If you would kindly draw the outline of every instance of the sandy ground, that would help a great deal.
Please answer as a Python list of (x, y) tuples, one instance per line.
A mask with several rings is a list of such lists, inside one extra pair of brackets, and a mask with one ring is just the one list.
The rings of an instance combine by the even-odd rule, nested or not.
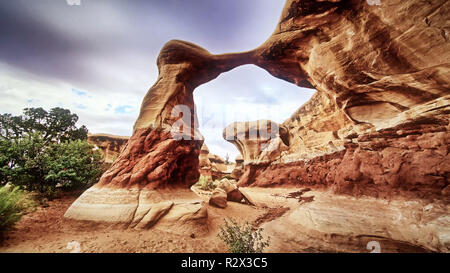
[[(76, 241), (75, 245), (79, 243), (80, 251), (88, 253), (95, 252), (129, 252), (133, 253), (150, 252), (227, 252), (227, 247), (217, 236), (219, 229), (225, 217), (230, 217), (241, 223), (248, 221), (260, 225), (264, 222), (274, 219), (279, 211), (275, 209), (256, 207), (238, 203), (228, 202), (227, 208), (221, 209), (208, 205), (208, 222), (209, 234), (201, 236), (193, 234), (177, 235), (154, 229), (140, 231), (129, 229), (125, 230), (116, 226), (107, 226), (85, 222), (72, 221), (63, 218), (64, 213), (78, 196), (71, 194), (49, 202), (49, 207), (38, 207), (36, 211), (23, 216), (12, 231), (8, 233), (0, 246), (0, 252), (70, 252), (75, 248), (71, 242)], [(207, 201), (208, 195), (201, 196)]]
[[(334, 207), (337, 212), (337, 217), (346, 211), (364, 213), (371, 210), (376, 211), (393, 206), (393, 204), (386, 201), (347, 198), (334, 196), (326, 192), (305, 190), (305, 188), (243, 188), (256, 203), (257, 207), (228, 201), (228, 208), (222, 209), (208, 205), (208, 231), (207, 235), (193, 234), (176, 235), (156, 229), (144, 230), (125, 229), (121, 227), (69, 220), (62, 216), (78, 195), (68, 195), (50, 202), (48, 207), (40, 207), (35, 211), (24, 216), (15, 227), (0, 244), (0, 252), (70, 252), (74, 249), (81, 252), (89, 253), (106, 252), (149, 253), (174, 252), (228, 252), (227, 247), (217, 236), (225, 217), (232, 218), (241, 223), (249, 222), (256, 226), (264, 228), (263, 234), (270, 237), (270, 247), (265, 251), (272, 252), (369, 252), (366, 248), (367, 241), (376, 240), (380, 242), (384, 252), (427, 252), (422, 248), (386, 238), (365, 236), (354, 237), (338, 236), (332, 233), (321, 234), (311, 237), (310, 231), (302, 231), (303, 227), (298, 225), (303, 216), (295, 216), (307, 208), (316, 206), (325, 213)], [(349, 218), (338, 218), (336, 223), (329, 222), (330, 226), (348, 221)], [(208, 192), (196, 192), (207, 202), (209, 197)], [(325, 221), (333, 221), (333, 215), (325, 215)]]

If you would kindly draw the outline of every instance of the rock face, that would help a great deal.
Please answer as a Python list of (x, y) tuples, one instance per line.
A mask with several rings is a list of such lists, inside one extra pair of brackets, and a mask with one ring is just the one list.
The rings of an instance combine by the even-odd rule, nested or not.
[[(245, 164), (245, 174), (241, 177), (239, 185), (257, 185), (262, 186), (290, 184), (332, 188), (335, 192), (357, 195), (385, 196), (403, 194), (408, 196), (444, 198), (448, 189), (448, 176), (450, 171), (448, 151), (449, 128), (450, 62), (448, 35), (449, 1), (426, 3), (418, 1), (397, 1), (370, 6), (366, 1), (287, 1), (279, 23), (274, 33), (263, 45), (256, 49), (260, 57), (256, 63), (275, 76), (305, 87), (314, 87), (318, 92), (283, 124), (289, 134), (289, 149), (278, 158), (269, 162), (253, 160)], [(242, 150), (243, 159), (249, 156)]]
[(406, 200), (402, 198), (391, 200), (369, 197), (354, 198), (350, 196), (334, 194), (328, 191), (320, 191), (312, 190), (304, 192), (299, 198), (312, 198), (311, 202), (300, 201), (295, 198), (286, 198), (280, 197), (299, 193), (298, 188), (289, 193), (289, 188), (258, 188), (246, 188), (257, 202), (269, 202), (267, 195), (261, 195), (262, 192), (271, 192), (274, 196), (273, 201), (290, 209), (279, 218), (266, 223), (261, 226), (266, 234), (271, 234), (271, 243), (268, 252), (370, 252), (371, 248), (369, 242), (378, 243), (380, 253), (399, 252), (409, 253), (413, 252), (448, 251), (450, 244), (450, 231), (448, 210), (443, 202), (430, 202), (420, 199)]
[(176, 191), (168, 188), (158, 190), (140, 189), (136, 187), (124, 188), (102, 187), (95, 185), (83, 193), (71, 206), (65, 214), (66, 218), (85, 221), (103, 222), (103, 223), (119, 225), (127, 228), (144, 229), (155, 228), (180, 234), (191, 232), (198, 234), (207, 233), (206, 227), (207, 211), (202, 200), (193, 195), (191, 191), (187, 189), (180, 189)]
[[(65, 216), (76, 219), (99, 220), (134, 223), (144, 214), (152, 225), (175, 219), (180, 211), (188, 213), (182, 219), (204, 219), (206, 215), (199, 204), (189, 198), (181, 198), (177, 194), (192, 185), (199, 177), (199, 155), (203, 140), (197, 127), (192, 93), (196, 87), (239, 65), (254, 64), (263, 68), (276, 77), (289, 81), (303, 87), (315, 88), (318, 92), (288, 120), (281, 125), (277, 142), (282, 148), (266, 152), (261, 147), (262, 139), (250, 140), (246, 132), (255, 125), (249, 122), (232, 136), (244, 131), (245, 137), (233, 141), (241, 150), (246, 172), (240, 179), (240, 185), (256, 185), (263, 186), (289, 184), (328, 188), (337, 193), (381, 197), (385, 196), (434, 199), (449, 203), (449, 141), (450, 55), (449, 30), (450, 2), (445, 0), (427, 1), (381, 1), (381, 5), (372, 5), (362, 0), (288, 0), (275, 31), (264, 44), (252, 51), (232, 54), (213, 55), (204, 49), (188, 42), (170, 41), (163, 47), (158, 58), (159, 78), (145, 97), (130, 140), (115, 162), (95, 186), (83, 194), (69, 209)], [(157, 206), (155, 213), (146, 208)], [(160, 194), (170, 188), (170, 194)]]
[(243, 196), (238, 188), (227, 179), (225, 178), (221, 180), (218, 186), (218, 188), (222, 189), (226, 194), (227, 195), (226, 197), (228, 201), (236, 202), (240, 202), (243, 198)]
[(106, 134), (88, 134), (88, 142), (92, 144), (100, 150), (106, 163), (113, 163), (118, 157), (120, 153), (126, 145), (129, 139), (129, 137), (122, 136), (118, 136)]
[(448, 133), (443, 129), (439, 132), (439, 126), (427, 124), (420, 125), (414, 124), (406, 124), (402, 127), (388, 129), (370, 134), (364, 134), (357, 138), (347, 139), (342, 151), (321, 155), (309, 160), (302, 160), (285, 163), (270, 164), (265, 166), (246, 166), (246, 181), (241, 178), (240, 182), (247, 185), (254, 181), (260, 186), (269, 186), (287, 184), (306, 185), (321, 188), (330, 188), (337, 193), (348, 194), (356, 196), (366, 195), (376, 197), (390, 197), (403, 195), (410, 197), (447, 199), (448, 177), (449, 164), (448, 151), (449, 141)]

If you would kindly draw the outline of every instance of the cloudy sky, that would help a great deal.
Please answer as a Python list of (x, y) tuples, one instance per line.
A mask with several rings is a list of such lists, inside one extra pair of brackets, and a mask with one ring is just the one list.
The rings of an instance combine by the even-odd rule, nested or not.
[[(79, 123), (87, 126), (91, 133), (107, 133), (119, 135), (130, 135), (143, 97), (157, 77), (156, 58), (162, 46), (171, 39), (185, 40), (198, 44), (215, 54), (249, 50), (259, 46), (273, 32), (284, 4), (282, 0), (81, 0), (81, 6), (71, 6), (66, 3), (74, 0), (1, 0), (0, 5), (0, 112), (18, 114), (26, 107), (41, 107), (48, 109), (57, 106), (67, 108), (79, 115)], [(228, 153), (232, 160), (239, 152), (222, 138), (222, 129), (232, 121), (247, 121), (261, 119), (269, 119), (281, 123), (313, 95), (313, 90), (304, 89), (270, 76), (266, 71), (254, 66), (242, 66), (222, 75), (215, 80), (197, 88), (194, 94), (202, 133), (211, 152), (224, 156)]]

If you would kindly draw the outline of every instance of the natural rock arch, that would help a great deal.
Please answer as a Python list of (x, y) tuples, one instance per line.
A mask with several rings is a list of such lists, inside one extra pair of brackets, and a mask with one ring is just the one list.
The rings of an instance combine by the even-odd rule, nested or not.
[[(438, 28), (444, 25), (450, 3), (443, 0), (423, 5), (416, 1), (398, 1), (389, 6), (370, 6), (364, 1), (353, 0), (349, 1), (287, 0), (281, 19), (274, 33), (263, 45), (249, 52), (215, 55), (194, 44), (176, 40), (168, 42), (161, 51), (158, 60), (159, 78), (144, 98), (132, 137), (118, 158), (97, 184), (83, 194), (67, 211), (66, 217), (83, 220), (122, 222), (132, 226), (150, 227), (158, 222), (180, 223), (180, 229), (202, 222), (206, 217), (206, 210), (187, 189), (198, 179), (198, 157), (202, 141), (197, 139), (176, 141), (171, 134), (172, 125), (180, 118), (171, 114), (175, 105), (184, 104), (193, 111), (194, 105), (192, 93), (196, 87), (215, 78), (221, 73), (243, 64), (255, 64), (273, 75), (302, 87), (312, 87), (318, 90), (311, 100), (296, 112), (286, 124), (289, 130), (290, 153), (299, 160), (313, 158), (347, 149), (349, 140), (376, 132), (408, 124), (406, 134), (422, 128), (428, 132), (443, 132), (448, 135), (448, 99), (450, 87), (450, 56), (445, 53), (450, 51), (446, 30)], [(435, 154), (437, 169), (433, 180), (422, 172), (424, 188), (438, 195), (449, 184), (441, 179), (448, 171), (448, 156)], [(352, 168), (360, 168), (361, 163), (347, 157), (349, 169), (340, 179), (353, 183), (362, 177), (360, 169), (353, 178)], [(385, 187), (396, 187), (404, 179), (395, 175), (385, 181), (382, 173), (380, 183)], [(444, 135), (434, 136), (435, 147), (446, 147)], [(196, 127), (184, 124), (189, 130), (187, 136), (194, 137), (198, 135)], [(431, 40), (430, 47), (421, 47), (421, 37), (425, 35)], [(318, 171), (316, 182), (321, 181), (324, 171)], [(425, 18), (433, 24), (433, 28), (423, 22)], [(320, 139), (311, 145), (307, 140)], [(178, 197), (183, 190), (187, 193)]]

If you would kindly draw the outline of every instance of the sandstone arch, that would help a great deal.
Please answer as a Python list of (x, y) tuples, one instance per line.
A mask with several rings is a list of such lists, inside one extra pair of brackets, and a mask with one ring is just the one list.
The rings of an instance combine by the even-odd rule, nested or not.
[[(273, 75), (304, 87), (315, 88), (319, 91), (284, 124), (289, 132), (289, 154), (279, 162), (286, 165), (266, 165), (254, 171), (254, 179), (262, 178), (258, 185), (293, 183), (299, 178), (285, 175), (293, 169), (311, 172), (302, 177), (313, 176), (304, 183), (337, 187), (338, 192), (354, 194), (363, 193), (377, 196), (382, 193), (396, 194), (405, 191), (420, 195), (449, 196), (448, 177), (450, 171), (448, 153), (448, 122), (450, 86), (450, 45), (448, 41), (448, 20), (450, 3), (444, 0), (424, 3), (420, 1), (392, 1), (389, 5), (369, 6), (366, 1), (352, 0), (346, 1), (288, 0), (274, 34), (261, 46), (249, 52), (215, 55), (196, 45), (181, 41), (170, 41), (163, 48), (158, 58), (159, 78), (144, 98), (139, 117), (135, 123), (133, 135), (115, 163), (102, 177), (99, 183), (84, 193), (67, 211), (66, 217), (84, 220), (120, 222), (132, 225), (147, 227), (167, 221), (185, 227), (190, 223), (201, 223), (207, 215), (204, 207), (187, 189), (198, 177), (198, 158), (202, 139), (176, 141), (170, 135), (171, 127), (178, 118), (170, 115), (174, 105), (183, 104), (194, 109), (192, 93), (197, 86), (213, 79), (221, 73), (243, 64), (254, 64), (263, 68)], [(413, 152), (429, 159), (431, 166), (415, 169), (421, 160), (414, 157)], [(330, 177), (326, 174), (337, 164), (342, 164), (344, 169)], [(361, 161), (373, 162), (374, 172), (368, 172)], [(184, 124), (190, 128), (188, 135), (193, 138), (198, 135), (197, 128)], [(415, 181), (407, 181), (410, 170), (414, 170)], [(402, 168), (391, 162), (391, 158), (404, 163)], [(269, 181), (275, 175), (266, 168), (285, 180)], [(427, 37), (427, 46), (423, 46), (422, 37)], [(420, 142), (416, 147), (411, 138)], [(411, 151), (405, 160), (404, 152)]]

